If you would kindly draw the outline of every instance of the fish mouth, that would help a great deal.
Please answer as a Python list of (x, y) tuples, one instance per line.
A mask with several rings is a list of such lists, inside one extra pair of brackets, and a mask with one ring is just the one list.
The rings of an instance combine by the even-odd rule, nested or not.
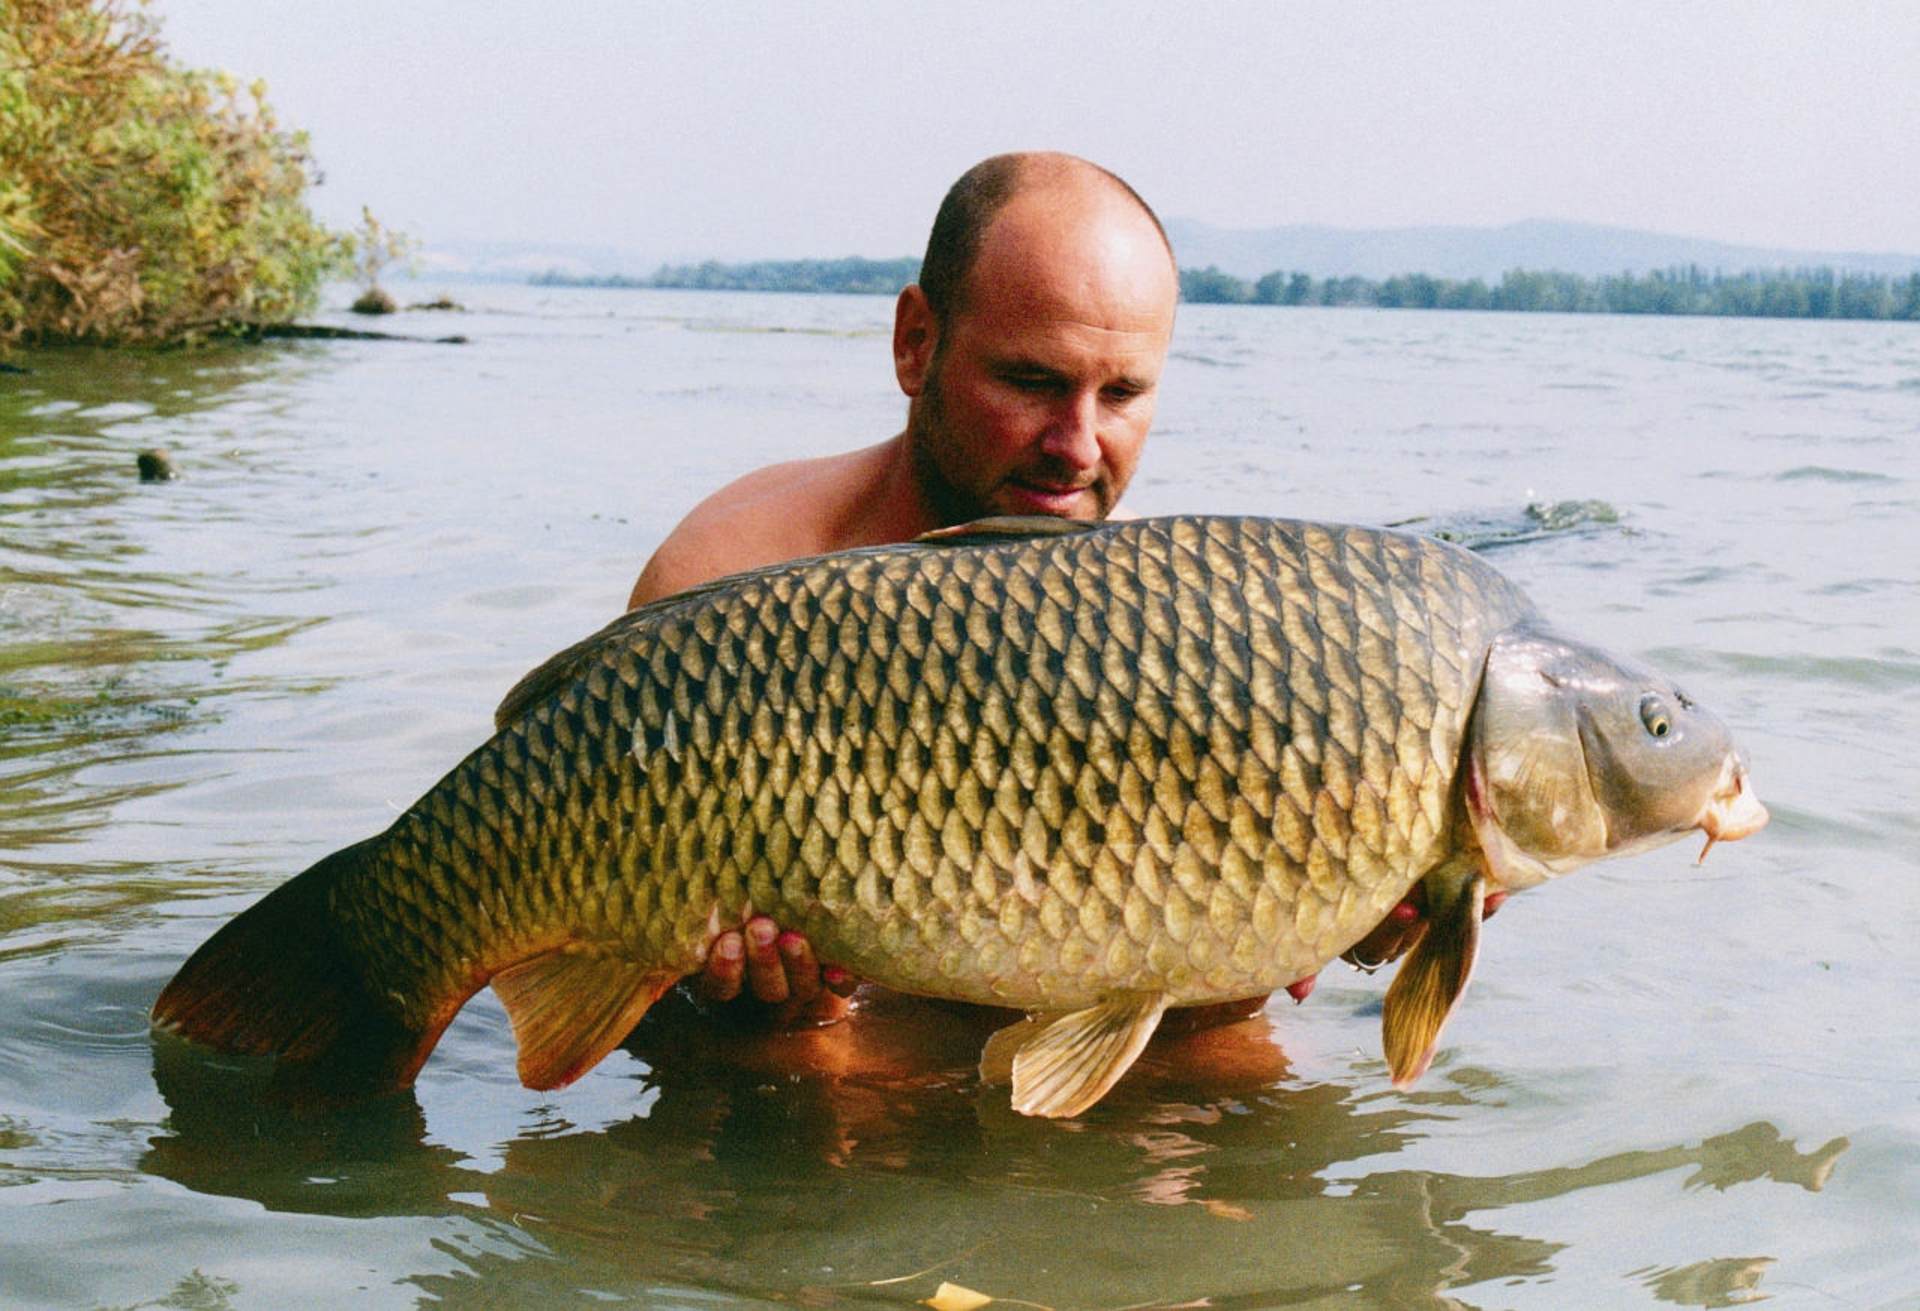
[(1769, 812), (1752, 792), (1745, 761), (1735, 754), (1729, 754), (1723, 766), (1719, 782), (1709, 800), (1697, 826), (1707, 837), (1695, 865), (1701, 864), (1716, 842), (1738, 840), (1757, 832), (1769, 822)]

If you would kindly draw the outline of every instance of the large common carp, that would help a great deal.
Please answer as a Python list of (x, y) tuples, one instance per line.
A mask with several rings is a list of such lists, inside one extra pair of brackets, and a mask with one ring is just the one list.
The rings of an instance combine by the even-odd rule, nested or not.
[(1135, 1058), (1166, 1008), (1256, 996), (1305, 978), (1354, 944), (1422, 883), (1429, 917), (1388, 994), (1382, 1029), (1395, 1082), (1419, 1077), (1472, 966), (1485, 896), (1530, 886), (1592, 860), (1703, 830), (1710, 842), (1748, 834), (1766, 821), (1723, 726), (1661, 676), (1552, 634), (1522, 593), (1476, 556), (1440, 542), (1368, 529), (1252, 518), (1183, 517), (1092, 526), (1055, 520), (991, 520), (901, 546), (860, 549), (737, 575), (634, 611), (535, 670), (502, 704), (499, 731), (381, 834), (325, 858), (220, 929), (182, 968), (153, 1009), (157, 1025), (226, 1049), (266, 1053), (340, 1092), (406, 1087), (466, 999), (490, 982), (509, 1011), (527, 1086), (559, 1087), (593, 1067), (674, 981), (700, 968), (712, 938), (759, 912), (806, 933), (820, 957), (895, 989), (1033, 1012), (989, 1041), (982, 1073), (1011, 1080), (1017, 1110), (1066, 1116), (1096, 1102)]

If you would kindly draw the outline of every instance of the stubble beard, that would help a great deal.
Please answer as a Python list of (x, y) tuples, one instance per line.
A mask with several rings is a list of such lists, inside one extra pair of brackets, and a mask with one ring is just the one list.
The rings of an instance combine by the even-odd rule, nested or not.
[[(921, 392), (910, 412), (907, 432), (910, 457), (922, 493), (942, 526), (953, 526), (982, 518), (1014, 513), (957, 484), (942, 467), (938, 452), (962, 449), (949, 432), (941, 382), (941, 361), (937, 347)], [(1085, 488), (1095, 502), (1091, 520), (1105, 520), (1116, 497), (1110, 479), (1097, 479)], [(1071, 483), (1077, 475), (1070, 469), (1047, 462), (1036, 468), (1018, 470), (1043, 482)]]
[(944, 446), (948, 450), (954, 448), (946, 430), (946, 412), (940, 382), (941, 360), (937, 347), (920, 394), (910, 412), (908, 428), (909, 449), (917, 482), (932, 512), (942, 526), (952, 526), (992, 515), (995, 511), (978, 497), (955, 484), (941, 466), (936, 449)]

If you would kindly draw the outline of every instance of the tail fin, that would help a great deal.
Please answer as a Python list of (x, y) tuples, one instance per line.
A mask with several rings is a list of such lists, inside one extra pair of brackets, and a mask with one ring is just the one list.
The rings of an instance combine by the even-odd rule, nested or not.
[(302, 1089), (332, 1098), (387, 1092), (410, 1085), (458, 1004), (428, 1030), (416, 1026), (368, 990), (352, 956), (342, 948), (329, 908), (329, 892), (336, 883), (363, 867), (377, 838), (338, 851), (278, 888), (221, 928), (189, 958), (156, 1001), (151, 1018), (157, 1028), (225, 1051), (273, 1055), (303, 1067), (295, 1081)]

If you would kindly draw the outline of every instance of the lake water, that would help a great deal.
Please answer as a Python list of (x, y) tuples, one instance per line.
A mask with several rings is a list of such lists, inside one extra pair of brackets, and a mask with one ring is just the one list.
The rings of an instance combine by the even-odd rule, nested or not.
[[(1489, 927), (1476, 980), (1430, 1074), (1410, 1093), (1388, 1085), (1376, 1030), (1386, 976), (1329, 969), (1311, 1000), (1196, 1040), (1159, 1045), (1104, 1103), (1074, 1122), (1029, 1122), (973, 1077), (978, 1025), (883, 1007), (834, 1030), (775, 1041), (660, 1024), (561, 1093), (521, 1090), (503, 1015), (485, 994), (455, 1023), (410, 1095), (325, 1117), (293, 1119), (262, 1098), (258, 1069), (149, 1035), (146, 1010), (176, 965), (216, 924), (328, 851), (377, 831), (488, 732), (491, 707), (520, 672), (615, 614), (652, 545), (706, 491), (759, 463), (874, 441), (898, 428), (884, 299), (469, 288), (470, 313), (400, 315), (395, 331), (468, 334), (472, 344), (312, 343), (188, 354), (32, 353), (27, 376), (0, 375), (0, 1305), (25, 1307), (554, 1306), (610, 1301), (656, 1307), (913, 1305), (945, 1281), (1043, 1307), (1339, 1307), (1920, 1306), (1920, 354), (1920, 326), (1186, 307), (1132, 510), (1272, 513), (1375, 523), (1438, 515), (1515, 519), (1529, 502), (1595, 497), (1618, 509), (1620, 524), (1507, 546), (1491, 556), (1564, 627), (1670, 670), (1736, 729), (1774, 824), (1695, 868), (1691, 843), (1599, 867), (1515, 899)], [(168, 446), (183, 478), (139, 485), (133, 453)]]

